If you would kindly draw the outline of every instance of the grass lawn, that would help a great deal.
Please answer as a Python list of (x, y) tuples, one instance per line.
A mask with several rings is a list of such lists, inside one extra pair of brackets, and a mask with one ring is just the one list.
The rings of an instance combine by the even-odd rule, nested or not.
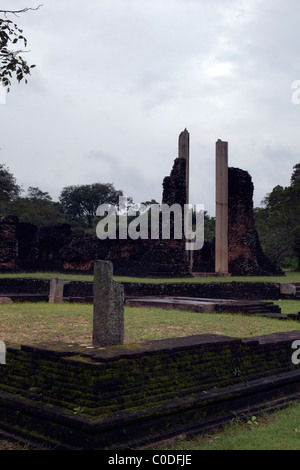
[[(211, 313), (201, 314), (194, 312), (145, 307), (125, 307), (124, 317), (125, 329), (125, 343), (133, 343), (142, 341), (209, 333), (238, 337), (246, 337), (272, 333), (279, 331), (284, 331), (300, 329), (300, 325), (296, 321), (271, 319), (255, 316), (249, 316), (237, 314), (215, 314)], [(78, 343), (91, 344), (92, 338), (92, 322), (93, 308), (92, 304), (79, 304), (74, 303), (52, 304), (46, 302), (28, 303), (17, 303), (0, 305), (0, 339), (7, 342), (26, 343), (37, 343), (41, 341), (60, 341), (70, 343)], [(300, 301), (278, 301), (283, 313), (294, 313), (300, 310)]]
[[(285, 276), (247, 276), (211, 277), (176, 278), (165, 278), (161, 279), (157, 278), (142, 278), (113, 276), (117, 282), (128, 282), (151, 283), (176, 283), (180, 282), (191, 283), (232, 282), (232, 281), (239, 282), (300, 282), (300, 271), (287, 271)], [(59, 277), (70, 280), (83, 281), (93, 281), (93, 275), (75, 274), (68, 274), (42, 272), (38, 273), (8, 273), (10, 274), (0, 273), (0, 283), (2, 278), (28, 278), (49, 279), (53, 277)]]
[(245, 419), (234, 419), (221, 430), (211, 433), (205, 433), (188, 439), (183, 435), (172, 440), (150, 446), (148, 448), (154, 450), (166, 450), (171, 453), (175, 451), (197, 451), (212, 450), (210, 451), (239, 450), (300, 450), (300, 403), (293, 403), (286, 408), (270, 413), (265, 412), (259, 416), (252, 416)]
[[(125, 307), (125, 343), (132, 343), (141, 341), (206, 333), (212, 333), (238, 337), (248, 337), (276, 332), (298, 329), (298, 323), (290, 320), (285, 321), (235, 314), (202, 314), (190, 312), (140, 307)], [(61, 341), (65, 342), (91, 344), (92, 324), (92, 304), (53, 304), (39, 303), (19, 303), (0, 305), (0, 339), (6, 342), (29, 343), (37, 343), (41, 341)], [(162, 449), (171, 452), (175, 450), (254, 450), (258, 449), (273, 450), (300, 450), (300, 404), (298, 403), (278, 412), (255, 417), (249, 423), (236, 420), (228, 424), (224, 430), (198, 436), (191, 439), (181, 436), (172, 441), (152, 445), (149, 449)], [(281, 306), (283, 313), (298, 311), (298, 301), (278, 301)], [(24, 449), (23, 445), (17, 445), (5, 440), (0, 440), (0, 449), (13, 450)]]
[[(142, 341), (208, 333), (238, 337), (249, 337), (282, 331), (299, 330), (300, 336), (300, 324), (291, 320), (280, 320), (236, 314), (202, 314), (191, 312), (140, 307), (125, 307), (124, 317), (125, 325), (125, 344), (133, 343)], [(50, 304), (45, 302), (21, 303), (0, 305), (0, 340), (25, 344), (43, 341), (60, 341), (70, 343), (92, 344), (92, 322), (93, 306), (89, 304)], [(192, 450), (300, 450), (300, 404), (296, 403), (281, 411), (255, 417), (248, 423), (241, 420), (234, 420), (221, 431), (203, 435), (190, 439), (180, 436), (174, 440), (154, 445), (149, 448), (169, 451)], [(300, 281), (300, 273), (289, 273), (283, 278), (205, 278), (162, 280), (150, 279), (114, 278), (120, 282), (215, 282), (236, 281), (293, 282)], [(31, 274), (0, 275), (0, 284), (3, 277), (30, 277), (49, 278), (57, 276), (77, 280), (93, 280), (93, 276), (86, 276), (37, 273)], [(295, 313), (300, 311), (300, 301), (275, 301), (281, 308), (282, 313)], [(13, 450), (24, 449), (24, 447), (0, 439), (0, 450)]]

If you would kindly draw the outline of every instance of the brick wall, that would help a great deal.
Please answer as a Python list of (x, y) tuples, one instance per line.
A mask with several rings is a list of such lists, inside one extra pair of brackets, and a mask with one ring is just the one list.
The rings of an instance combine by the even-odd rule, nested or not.
[(292, 361), (292, 342), (300, 337), (300, 330), (252, 338), (232, 338), (214, 335), (203, 335), (103, 348), (91, 348), (67, 344), (7, 345), (6, 365), (0, 365), (0, 428), (58, 448), (111, 449), (134, 447), (185, 432), (198, 432), (247, 411), (251, 413), (260, 409), (279, 407), (300, 396), (300, 369)]
[[(278, 283), (258, 282), (228, 282), (220, 283), (216, 282), (208, 283), (166, 283), (162, 284), (154, 283), (138, 283), (124, 282), (125, 295), (130, 296), (151, 296), (155, 295), (170, 296), (181, 296), (207, 298), (226, 299), (248, 299), (274, 300), (286, 297), (280, 291), (280, 286)], [(49, 295), (49, 280), (24, 278), (4, 278), (0, 280), (0, 294), (38, 294)], [(93, 294), (93, 282), (77, 281), (71, 281), (64, 289), (64, 295), (67, 297), (91, 297)]]

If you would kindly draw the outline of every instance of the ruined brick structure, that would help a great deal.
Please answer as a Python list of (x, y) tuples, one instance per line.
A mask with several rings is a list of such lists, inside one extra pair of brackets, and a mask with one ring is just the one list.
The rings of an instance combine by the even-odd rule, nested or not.
[(253, 209), (253, 196), (254, 188), (251, 177), (248, 172), (237, 168), (228, 168), (228, 230), (229, 254), (229, 273), (237, 275), (262, 275), (283, 274), (280, 268), (273, 264), (265, 255), (262, 250), (254, 222)]
[[(248, 172), (237, 168), (228, 167), (228, 254), (229, 274), (234, 275), (283, 275), (282, 270), (277, 266), (271, 262), (263, 252), (255, 226), (253, 212), (253, 196), (254, 188), (251, 177)], [(198, 272), (214, 272), (214, 267), (215, 247), (214, 243), (205, 242), (201, 251), (194, 253), (194, 262), (193, 271)]]
[(115, 275), (150, 277), (164, 276), (169, 277), (191, 277), (190, 269), (182, 255), (182, 245), (181, 240), (153, 240), (147, 239), (129, 240), (99, 240), (96, 235), (88, 234), (80, 234), (72, 232), (71, 227), (65, 224), (59, 224), (38, 229), (32, 235), (30, 247), (26, 258), (18, 256), (18, 250), (19, 242), (16, 235), (19, 224), (17, 219), (0, 220), (1, 247), (0, 252), (0, 272), (40, 271), (93, 273), (94, 259), (105, 259), (113, 262)]
[[(6, 217), (0, 224), (0, 233), (3, 233), (2, 240), (2, 249), (3, 255), (0, 261), (0, 271), (45, 271), (93, 273), (94, 259), (108, 260), (113, 263), (115, 275), (149, 277), (188, 277), (192, 275), (187, 258), (183, 240), (172, 239), (168, 240), (161, 239), (151, 240), (149, 227), (149, 239), (123, 240), (118, 237), (114, 240), (109, 239), (103, 240), (98, 239), (96, 234), (74, 233), (69, 224), (60, 224), (38, 228), (28, 224), (21, 224), (16, 217)], [(185, 182), (186, 160), (182, 158), (176, 158), (170, 175), (163, 180), (163, 202), (170, 205), (177, 203), (184, 204), (186, 200), (186, 186)]]
[[(96, 235), (74, 233), (68, 223), (38, 228), (31, 224), (19, 223), (17, 218), (13, 216), (0, 217), (0, 271), (37, 271), (76, 272), (93, 273), (94, 260), (99, 259), (112, 261), (115, 275), (150, 277), (191, 277), (193, 272), (215, 272), (215, 245), (206, 241), (202, 249), (193, 252), (193, 259), (190, 252), (185, 251), (185, 239), (151, 240), (150, 233), (148, 239), (126, 240), (109, 240), (99, 240)], [(245, 171), (235, 168), (228, 168), (228, 256), (229, 272), (233, 275), (267, 275), (282, 274), (281, 270), (267, 259), (262, 250), (254, 224), (253, 211), (253, 185), (250, 175)], [(178, 155), (175, 159), (170, 174), (163, 179), (162, 190), (162, 203), (170, 205), (179, 204), (183, 207), (189, 201), (189, 134), (186, 129), (179, 135), (178, 148)]]
[(9, 216), (1, 216), (0, 219), (0, 266), (2, 270), (6, 270), (10, 271), (15, 269), (17, 265), (18, 251), (18, 245), (16, 235), (16, 228), (18, 221), (17, 217), (7, 215)]
[(163, 188), (162, 203), (170, 205), (176, 204), (185, 205), (187, 200), (185, 177), (186, 167), (186, 160), (179, 157), (174, 160), (173, 167), (171, 171), (170, 176), (165, 177), (163, 181)]

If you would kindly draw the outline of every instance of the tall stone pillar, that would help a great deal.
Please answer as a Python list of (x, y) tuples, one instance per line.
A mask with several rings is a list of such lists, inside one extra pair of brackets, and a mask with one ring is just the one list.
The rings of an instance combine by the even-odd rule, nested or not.
[[(180, 133), (178, 143), (178, 157), (185, 159), (185, 189), (186, 191), (185, 204), (189, 204), (189, 133), (185, 127), (185, 130)], [(189, 264), (192, 271), (193, 264), (193, 251), (191, 250), (187, 252)], [(188, 220), (184, 221), (185, 225), (185, 230), (187, 234), (188, 228)]]
[(185, 167), (185, 174), (186, 196), (186, 204), (190, 203), (189, 202), (189, 133), (186, 128), (185, 130), (180, 133), (178, 143), (178, 157), (180, 158), (184, 158), (186, 162)]
[(216, 216), (215, 239), (215, 272), (224, 275), (228, 274), (228, 143), (224, 142), (219, 139), (216, 143)]
[(93, 306), (93, 345), (102, 347), (123, 344), (124, 340), (124, 289), (123, 285), (113, 281), (113, 264), (109, 261), (103, 261), (97, 260), (94, 264)]

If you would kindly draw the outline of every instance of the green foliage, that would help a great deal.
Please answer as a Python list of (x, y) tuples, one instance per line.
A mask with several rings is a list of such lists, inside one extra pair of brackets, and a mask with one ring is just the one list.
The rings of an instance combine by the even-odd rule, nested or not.
[(214, 240), (215, 236), (215, 217), (210, 217), (206, 211), (205, 210), (204, 217), (204, 240), (207, 241), (211, 242)]
[(116, 190), (113, 184), (109, 183), (104, 184), (102, 183), (93, 183), (95, 184), (79, 185), (74, 185), (63, 188), (59, 198), (64, 213), (66, 217), (70, 222), (91, 228), (93, 224), (93, 219), (96, 215), (99, 205), (107, 203), (112, 205), (117, 206), (119, 201), (119, 197), (123, 195), (122, 190)]
[(267, 256), (276, 263), (281, 264), (287, 259), (292, 259), (296, 257), (298, 260), (298, 268), (300, 265), (300, 163), (294, 166), (290, 186), (284, 188), (278, 185), (273, 189), (271, 193), (267, 194), (262, 203), (264, 207), (255, 210), (255, 223), (263, 249)]
[(300, 164), (296, 164), (293, 168), (294, 171), (293, 171), (290, 182), (290, 185), (293, 186), (296, 184), (300, 183)]
[(21, 188), (17, 185), (15, 177), (11, 174), (9, 168), (4, 165), (6, 164), (0, 164), (0, 204), (5, 201), (9, 201), (13, 200), (17, 197), (18, 197), (21, 192)]
[(279, 264), (282, 269), (288, 270), (292, 270), (292, 271), (296, 270), (298, 266), (298, 262), (297, 257), (293, 256), (291, 257), (286, 257), (282, 259), (280, 259)]
[(18, 197), (12, 200), (0, 202), (0, 213), (8, 215), (13, 215), (17, 216), (20, 222), (32, 223), (38, 227), (60, 223), (65, 223), (66, 220), (62, 212), (61, 205), (57, 202), (53, 202), (49, 194), (40, 190), (38, 187), (29, 187), (26, 197)]
[(247, 422), (247, 424), (251, 426), (256, 425), (257, 427), (258, 423), (257, 418), (256, 416), (252, 416), (251, 419), (250, 418)]
[(20, 82), (24, 79), (25, 83), (27, 83), (27, 76), (31, 74), (31, 69), (35, 67), (35, 65), (29, 65), (25, 59), (20, 55), (26, 52), (23, 48), (27, 48), (27, 40), (23, 34), (23, 30), (19, 28), (17, 24), (6, 18), (6, 14), (10, 13), (16, 15), (16, 13), (23, 13), (31, 8), (26, 8), (18, 11), (0, 10), (0, 13), (4, 14), (5, 18), (0, 18), (0, 82), (6, 87), (8, 92), (10, 91), (11, 80), (14, 75), (18, 82)]
[(83, 408), (79, 406), (80, 407), (75, 407), (73, 410), (74, 414), (82, 413), (84, 412), (84, 408)]
[(146, 206), (148, 208), (152, 207), (151, 206), (151, 205), (155, 205), (159, 204), (155, 199), (151, 199), (151, 201), (146, 201), (141, 203), (141, 204)]
[(27, 196), (30, 201), (42, 201), (40, 200), (47, 201), (51, 201), (51, 197), (48, 192), (44, 192), (39, 189), (41, 188), (35, 187), (29, 187), (27, 192)]

